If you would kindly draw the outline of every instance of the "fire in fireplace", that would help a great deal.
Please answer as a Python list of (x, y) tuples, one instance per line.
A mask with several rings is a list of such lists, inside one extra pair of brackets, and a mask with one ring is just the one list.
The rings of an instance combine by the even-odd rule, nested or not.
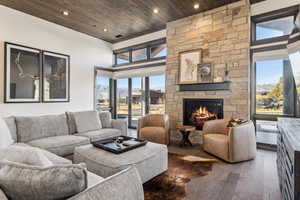
[(209, 120), (219, 119), (223, 119), (223, 99), (184, 99), (183, 102), (183, 124), (186, 125), (190, 125), (195, 126), (198, 130), (202, 130), (204, 123)]

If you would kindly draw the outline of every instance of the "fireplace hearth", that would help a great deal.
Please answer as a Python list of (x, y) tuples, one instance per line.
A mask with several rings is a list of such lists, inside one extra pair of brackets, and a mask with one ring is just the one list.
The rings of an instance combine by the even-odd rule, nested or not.
[(197, 130), (202, 130), (205, 122), (211, 120), (219, 119), (223, 119), (224, 115), (223, 108), (223, 99), (183, 99), (183, 124), (186, 125), (190, 125), (195, 126)]

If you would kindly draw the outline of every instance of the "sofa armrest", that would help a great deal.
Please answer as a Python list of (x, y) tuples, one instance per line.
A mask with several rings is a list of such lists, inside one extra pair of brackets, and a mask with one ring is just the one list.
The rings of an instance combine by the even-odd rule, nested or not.
[(130, 167), (108, 178), (94, 186), (70, 198), (69, 200), (125, 200), (144, 200), (144, 194), (141, 179), (137, 170), (135, 167)]
[(203, 135), (206, 134), (212, 133), (215, 134), (227, 134), (228, 132), (227, 124), (227, 120), (220, 119), (218, 120), (213, 120), (205, 122), (204, 126), (203, 127)]
[(128, 134), (128, 125), (127, 120), (119, 119), (118, 120), (114, 119), (112, 121), (112, 127), (116, 129), (119, 129), (120, 130), (122, 135), (127, 136)]
[(254, 125), (252, 121), (240, 125), (236, 127), (230, 128), (229, 135), (229, 158), (232, 162), (239, 161), (248, 160), (254, 158), (255, 158), (256, 152), (256, 142), (255, 129)]
[(2, 190), (0, 188), (0, 200), (8, 200), (8, 199)]

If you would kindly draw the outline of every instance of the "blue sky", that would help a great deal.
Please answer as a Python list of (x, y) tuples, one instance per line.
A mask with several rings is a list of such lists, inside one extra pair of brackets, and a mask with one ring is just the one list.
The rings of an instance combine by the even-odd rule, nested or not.
[(261, 61), (256, 62), (256, 83), (259, 84), (265, 84), (269, 83), (274, 84), (278, 83), (278, 82), (283, 75), (283, 60), (281, 59), (277, 60)]

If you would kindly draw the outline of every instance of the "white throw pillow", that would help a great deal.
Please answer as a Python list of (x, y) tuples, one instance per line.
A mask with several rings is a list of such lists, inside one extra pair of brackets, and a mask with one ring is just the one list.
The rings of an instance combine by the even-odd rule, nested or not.
[(14, 143), (14, 142), (11, 135), (10, 131), (6, 123), (3, 119), (4, 118), (0, 118), (0, 147), (7, 147)]

